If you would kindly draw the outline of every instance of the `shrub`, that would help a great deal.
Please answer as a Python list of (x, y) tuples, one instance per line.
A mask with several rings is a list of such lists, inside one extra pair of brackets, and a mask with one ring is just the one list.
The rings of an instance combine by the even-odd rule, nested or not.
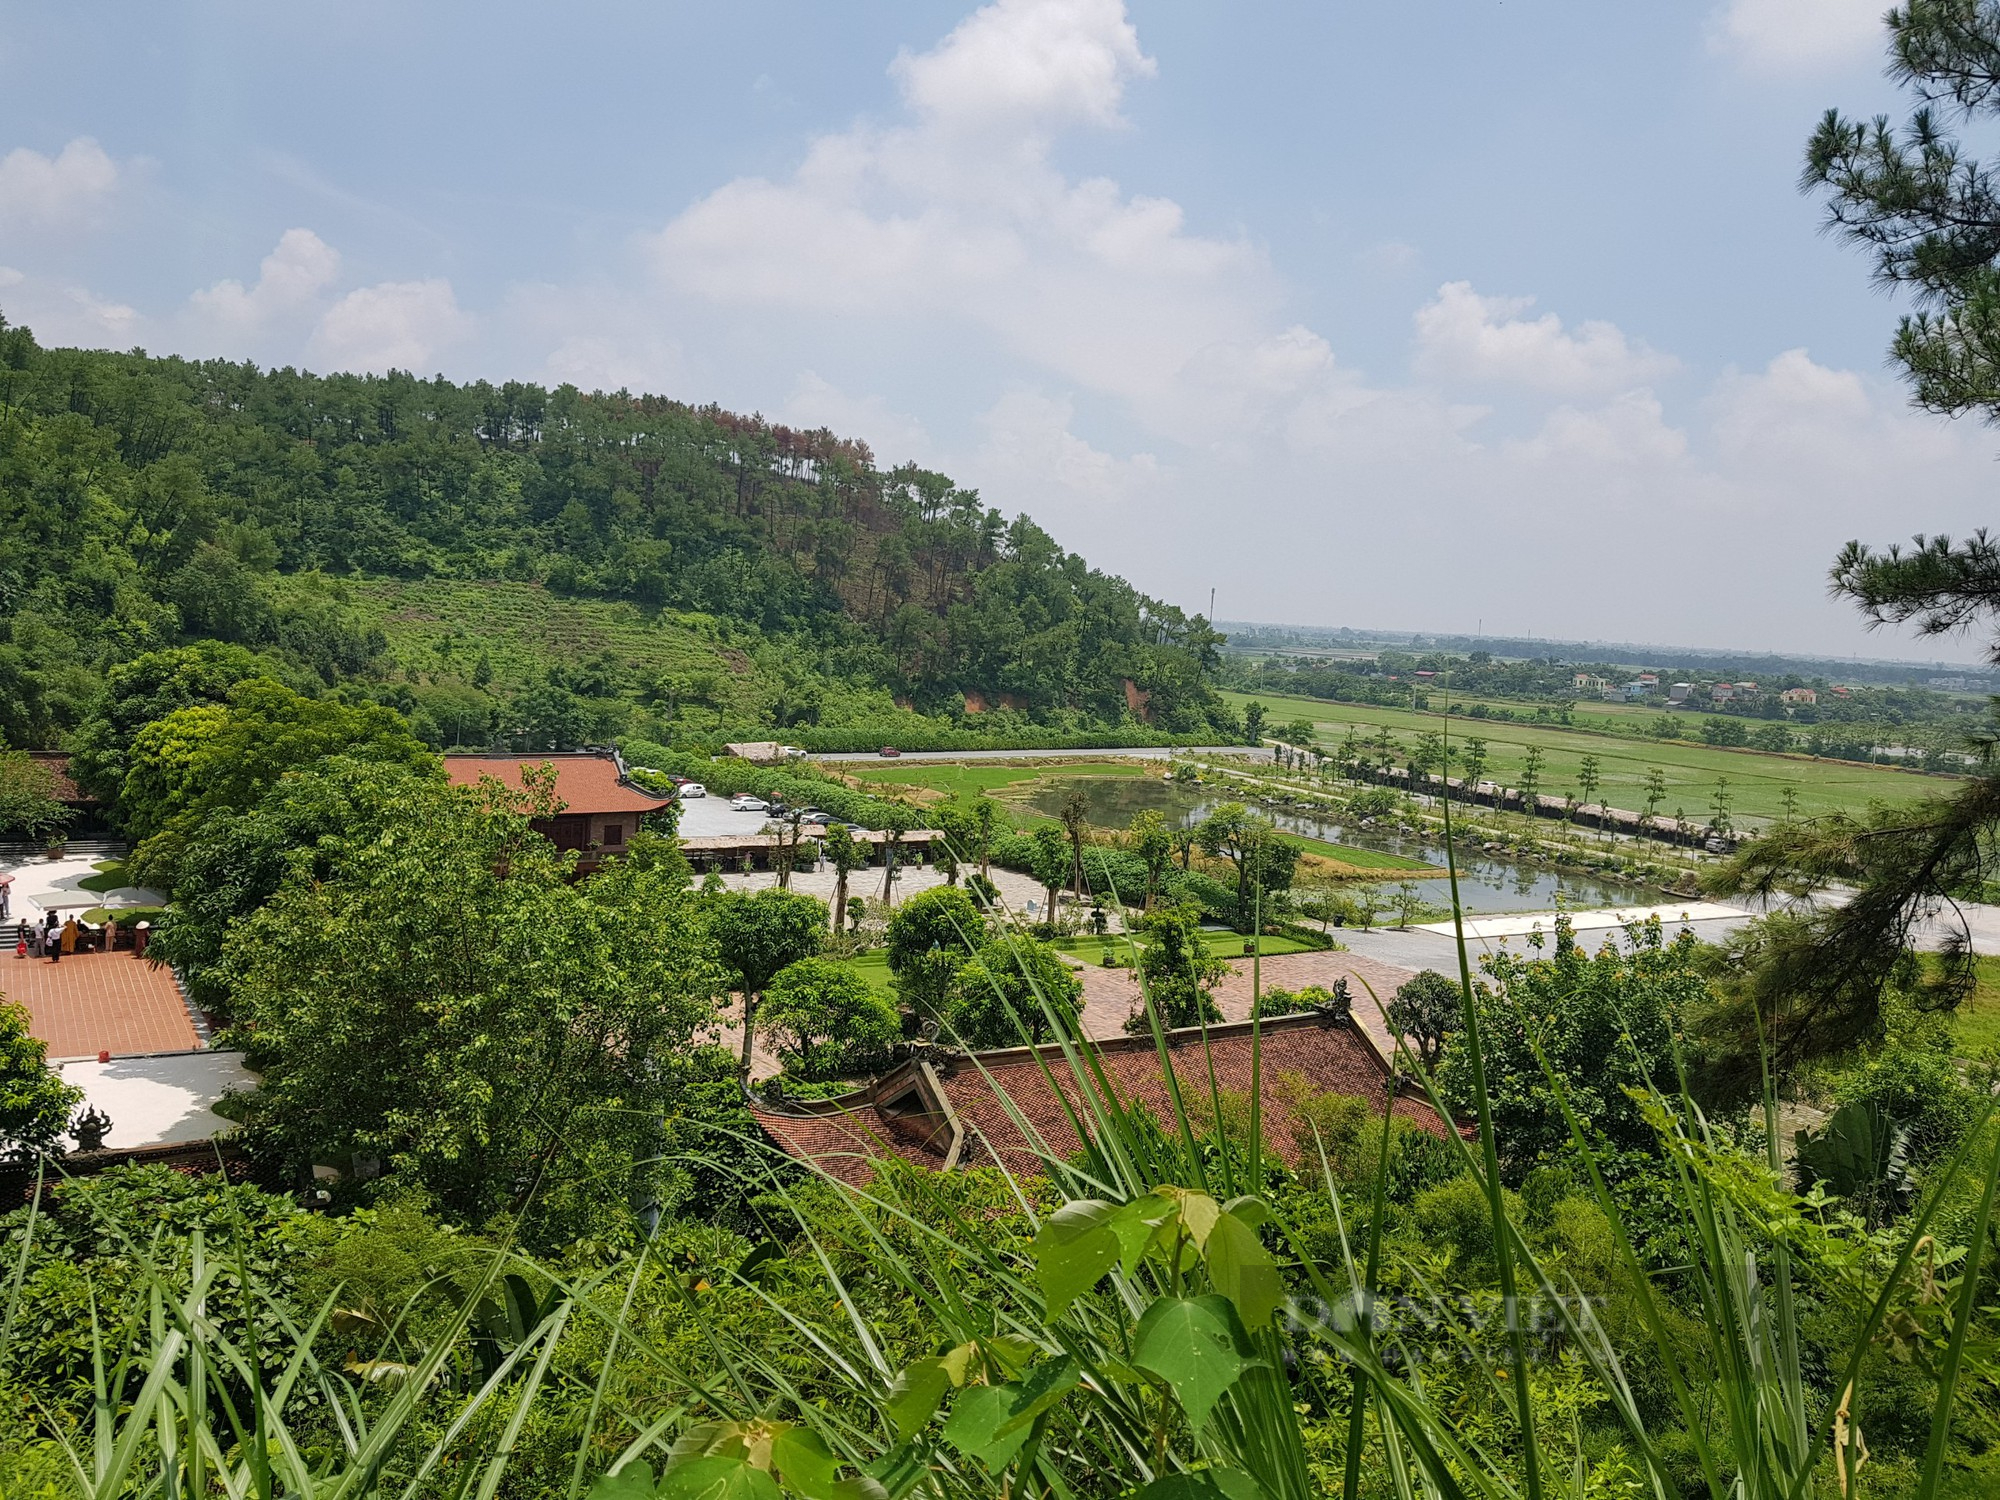
[(770, 980), (759, 1014), (760, 1023), (790, 1070), (811, 1081), (878, 1064), (901, 1038), (901, 1024), (895, 1008), (847, 965), (821, 958), (805, 958), (792, 963)]

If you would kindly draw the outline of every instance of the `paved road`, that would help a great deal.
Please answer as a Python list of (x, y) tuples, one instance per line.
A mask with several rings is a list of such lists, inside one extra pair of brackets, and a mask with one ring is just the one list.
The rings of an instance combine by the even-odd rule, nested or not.
[[(1246, 746), (1177, 746), (1132, 748), (920, 751), (905, 751), (899, 758), (903, 760), (928, 761), (1043, 759), (1094, 759), (1131, 758), (1164, 760), (1175, 754), (1235, 754), (1270, 760), (1275, 752)], [(823, 752), (810, 755), (811, 760), (834, 762), (874, 761), (882, 759), (876, 752)]]

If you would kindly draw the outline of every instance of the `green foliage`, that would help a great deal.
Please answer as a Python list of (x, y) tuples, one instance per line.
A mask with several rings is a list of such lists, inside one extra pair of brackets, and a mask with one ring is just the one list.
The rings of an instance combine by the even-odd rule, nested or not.
[(0, 1156), (11, 1161), (31, 1160), (41, 1153), (60, 1153), (62, 1133), (67, 1130), (72, 1113), (83, 1098), (82, 1090), (66, 1083), (47, 1067), (45, 1044), (29, 1034), (30, 1017), (20, 1006), (6, 1002), (0, 991)]
[(902, 1036), (897, 1010), (846, 965), (824, 959), (806, 958), (795, 961), (770, 979), (759, 1010), (759, 1024), (774, 1042), (789, 1071), (808, 1081), (822, 1079), (878, 1066)]
[(325, 876), (298, 868), (257, 912), (234, 925), (225, 945), (242, 1032), (262, 1081), (242, 1105), (251, 1140), (295, 1170), (372, 1158), (421, 1186), (452, 1214), (477, 1222), (537, 1198), (531, 1235), (557, 1243), (584, 1234), (615, 1241), (631, 1232), (630, 1207), (658, 1191), (654, 1116), (671, 1099), (681, 1058), (727, 982), (682, 884), (620, 860), (581, 886), (567, 881), (570, 860), (528, 829), (526, 816), (471, 789), (431, 786), (385, 813), (377, 837), (337, 851)]
[(1239, 931), (1251, 931), (1259, 890), (1266, 901), (1291, 886), (1300, 846), (1281, 835), (1268, 817), (1248, 811), (1242, 803), (1226, 802), (1217, 807), (1195, 830), (1198, 846), (1211, 857), (1225, 858), (1235, 867), (1236, 881), (1234, 920)]
[(761, 994), (780, 970), (818, 951), (828, 925), (826, 904), (801, 893), (769, 889), (751, 893), (731, 892), (707, 904), (707, 923), (723, 963), (736, 974), (741, 988), (752, 994)]
[[(1545, 1154), (1567, 1151), (1571, 1132), (1544, 1072), (1544, 1061), (1560, 1083), (1569, 1106), (1591, 1136), (1618, 1150), (1650, 1146), (1654, 1133), (1630, 1090), (1674, 1085), (1673, 1042), (1684, 1015), (1706, 998), (1694, 940), (1685, 932), (1672, 943), (1663, 943), (1657, 918), (1632, 932), (1637, 944), (1628, 953), (1609, 941), (1593, 956), (1577, 942), (1566, 920), (1558, 916), (1553, 954), (1545, 958), (1503, 951), (1481, 961), (1487, 982), (1474, 986), (1496, 1137), (1504, 1163), (1517, 1176)], [(1464, 1030), (1446, 1046), (1438, 1081), (1444, 1098), (1455, 1111), (1470, 1112), (1475, 1094)]]
[(1054, 1034), (1050, 1013), (1060, 1020), (1064, 1034), (1074, 1035), (1082, 1001), (1082, 984), (1074, 969), (1047, 943), (1017, 936), (987, 942), (956, 967), (943, 1016), (946, 1036), (974, 1049), (1007, 1047), (1049, 1040)]
[(225, 703), (194, 704), (149, 723), (134, 736), (118, 806), (130, 833), (140, 841), (131, 862), (135, 878), (171, 886), (186, 845), (210, 818), (249, 810), (281, 776), (335, 755), (415, 768), (435, 768), (436, 762), (394, 711), (375, 704), (351, 706), (333, 700), (306, 698), (274, 681), (254, 677), (231, 686)]
[(1463, 1017), (1459, 986), (1434, 970), (1426, 970), (1398, 987), (1385, 1011), (1391, 1031), (1403, 1038), (1424, 1070), (1434, 1071), (1442, 1060), (1447, 1043), (1460, 1028)]
[(1151, 1013), (1157, 1015), (1160, 1026), (1171, 1029), (1221, 1021), (1221, 1014), (1210, 995), (1211, 987), (1229, 972), (1227, 963), (1209, 953), (1198, 908), (1186, 903), (1158, 909), (1144, 921), (1145, 943), (1140, 952), (1139, 969), (1146, 1003), (1126, 1023), (1126, 1031), (1138, 1034), (1151, 1030)]
[[(727, 738), (730, 726), (859, 737), (849, 749), (938, 737), (966, 740), (1233, 735), (1236, 721), (1212, 690), (1219, 638), (1204, 622), (1088, 567), (1024, 517), (1009, 521), (942, 476), (908, 467), (882, 472), (862, 445), (654, 397), (279, 370), (38, 347), (23, 329), (8, 329), (0, 428), (0, 532), (18, 543), (0, 568), (0, 733), (16, 744), (53, 744), (80, 724), (106, 675), (122, 662), (197, 640), (239, 645), (326, 686), (368, 683), (437, 744), (504, 727), (522, 749), (648, 728), (688, 739)], [(1150, 728), (1130, 721), (1125, 682), (1147, 692)], [(119, 780), (117, 733), (109, 735), (93, 774)], [(1004, 698), (1011, 706), (971, 715), (967, 698)]]
[(886, 925), (887, 961), (906, 1004), (927, 1015), (941, 1014), (961, 961), (984, 941), (987, 923), (972, 899), (961, 889), (946, 884), (911, 896), (893, 911)]

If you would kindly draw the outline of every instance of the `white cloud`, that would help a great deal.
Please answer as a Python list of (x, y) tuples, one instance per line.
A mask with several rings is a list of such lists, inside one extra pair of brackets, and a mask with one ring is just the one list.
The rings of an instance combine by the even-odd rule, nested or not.
[(386, 282), (351, 292), (326, 312), (308, 343), (314, 357), (332, 369), (378, 371), (394, 368), (427, 374), (439, 354), (464, 340), (471, 334), (473, 320), (459, 309), (449, 280), (435, 278), (418, 281)]
[(814, 371), (807, 371), (776, 416), (783, 424), (806, 430), (825, 428), (842, 437), (867, 442), (879, 467), (891, 467), (906, 462), (929, 463), (936, 447), (921, 420), (895, 409), (881, 396), (856, 396), (839, 388)]
[(1806, 72), (1865, 63), (1886, 51), (1882, 17), (1887, 7), (1884, 0), (1729, 0), (1709, 18), (1707, 31), (1710, 47), (1758, 70), (1772, 72)]
[(651, 261), (668, 288), (715, 307), (934, 321), (976, 334), (1079, 385), (1141, 401), (1161, 399), (1179, 369), (1213, 342), (1255, 338), (1278, 302), (1278, 288), (1262, 253), (1244, 241), (1191, 234), (1179, 204), (1127, 193), (1105, 178), (1070, 180), (1049, 159), (1054, 133), (1076, 125), (1115, 125), (1125, 85), (1154, 71), (1116, 0), (1003, 0), (972, 15), (931, 51), (900, 56), (893, 65), (912, 123), (889, 128), (865, 124), (814, 140), (797, 170), (786, 180), (738, 178), (690, 207), (648, 242)]
[(221, 337), (238, 339), (259, 333), (273, 321), (309, 312), (339, 275), (340, 254), (307, 228), (286, 230), (274, 250), (261, 261), (258, 282), (247, 288), (240, 280), (226, 279), (191, 295), (190, 310), (195, 319)]
[(1143, 53), (1121, 0), (997, 0), (966, 19), (935, 50), (914, 56), (905, 50), (890, 67), (911, 106), (925, 116), (957, 128), (998, 128), (1041, 131), (1073, 123), (1112, 125), (1123, 123), (1118, 110), (1127, 78), (1153, 76), (1157, 65)]
[(92, 138), (80, 137), (69, 142), (54, 158), (21, 146), (0, 157), (0, 230), (64, 226), (86, 219), (103, 206), (119, 183), (121, 169)]
[(1674, 372), (1678, 361), (1631, 340), (1612, 323), (1588, 320), (1567, 331), (1558, 315), (1549, 312), (1531, 320), (1521, 316), (1534, 304), (1532, 297), (1489, 297), (1478, 295), (1467, 281), (1444, 284), (1434, 299), (1415, 313), (1418, 372), (1436, 379), (1496, 382), (1562, 395), (1606, 394), (1634, 389)]
[(1008, 508), (1028, 509), (1048, 524), (1059, 521), (1078, 504), (1100, 506), (1142, 499), (1159, 489), (1164, 468), (1152, 453), (1139, 453), (1123, 459), (1097, 449), (1073, 433), (1074, 403), (1030, 388), (1008, 391), (979, 420), (985, 436), (974, 457), (980, 484), (997, 483), (1018, 501)]

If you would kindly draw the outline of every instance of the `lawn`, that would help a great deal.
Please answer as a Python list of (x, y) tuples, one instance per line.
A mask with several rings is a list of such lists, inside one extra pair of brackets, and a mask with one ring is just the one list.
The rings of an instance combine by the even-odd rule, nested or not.
[(1416, 873), (1435, 873), (1437, 868), (1424, 862), (1391, 853), (1352, 847), (1285, 832), (1281, 837), (1304, 850), (1364, 871), (1379, 871), (1385, 874)]
[[(1699, 821), (1708, 818), (1718, 777), (1727, 779), (1731, 815), (1739, 824), (1782, 817), (1784, 788), (1795, 790), (1798, 816), (1865, 809), (1871, 801), (1902, 801), (1950, 789), (1954, 779), (1883, 767), (1791, 755), (1610, 737), (1561, 728), (1456, 718), (1449, 721), (1454, 743), (1476, 735), (1488, 744), (1487, 778), (1517, 785), (1530, 746), (1543, 750), (1542, 791), (1555, 796), (1578, 792), (1576, 778), (1584, 756), (1596, 756), (1601, 771), (1597, 798), (1635, 811), (1645, 809), (1647, 775), (1657, 767), (1666, 780), (1666, 796), (1656, 810), (1666, 816), (1680, 811)], [(1440, 731), (1446, 722), (1442, 715), (1263, 694), (1269, 724), (1281, 724), (1302, 717), (1314, 723), (1316, 742), (1327, 749), (1340, 744), (1350, 725), (1366, 737), (1387, 726), (1407, 751), (1419, 733)], [(1239, 709), (1256, 695), (1224, 694)]]
[(1972, 1058), (1988, 1048), (2000, 1048), (2000, 958), (1982, 956), (1976, 960), (1977, 986), (1975, 992), (1960, 1006), (1953, 1020), (1959, 1055)]
[(124, 861), (111, 860), (100, 862), (93, 867), (99, 872), (78, 880), (79, 888), (102, 894), (131, 885), (131, 881), (127, 875)]

